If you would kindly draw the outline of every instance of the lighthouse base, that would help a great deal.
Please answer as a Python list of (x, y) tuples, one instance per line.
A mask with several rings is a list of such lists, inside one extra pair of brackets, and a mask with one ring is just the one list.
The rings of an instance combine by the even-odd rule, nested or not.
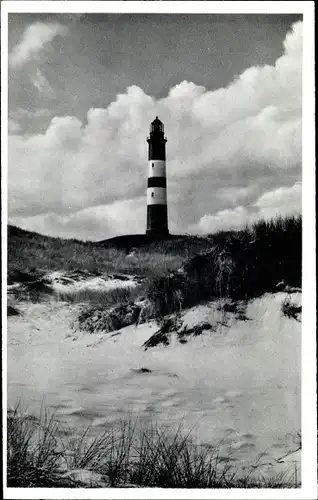
[(170, 235), (169, 231), (167, 230), (163, 232), (164, 231), (147, 230), (146, 229), (146, 234), (150, 236), (154, 236), (159, 238), (161, 237), (165, 237)]
[(147, 205), (147, 227), (146, 234), (151, 235), (162, 235), (164, 236), (169, 235), (167, 209), (167, 205), (157, 205)]

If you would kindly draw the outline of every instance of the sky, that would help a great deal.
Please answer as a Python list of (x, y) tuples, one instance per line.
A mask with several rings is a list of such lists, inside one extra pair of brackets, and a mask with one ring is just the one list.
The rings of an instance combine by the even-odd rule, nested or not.
[(157, 114), (164, 124), (167, 138), (167, 177), (169, 228), (172, 233), (208, 234), (219, 230), (238, 229), (260, 219), (299, 214), (301, 210), (302, 106), (302, 15), (251, 14), (247, 15), (115, 14), (21, 14), (9, 14), (9, 96), (8, 183), (9, 223), (48, 235), (87, 240), (100, 240), (122, 234), (143, 233), (146, 229), (147, 139), (150, 123)]

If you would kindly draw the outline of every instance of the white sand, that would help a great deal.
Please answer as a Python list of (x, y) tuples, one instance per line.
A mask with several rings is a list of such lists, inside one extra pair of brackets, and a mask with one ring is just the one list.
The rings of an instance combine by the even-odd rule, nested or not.
[[(56, 408), (60, 419), (75, 427), (91, 423), (98, 433), (105, 422), (115, 421), (130, 411), (144, 419), (151, 418), (162, 424), (178, 424), (182, 418), (186, 430), (195, 425), (194, 436), (200, 443), (217, 443), (222, 440), (222, 455), (226, 456), (233, 451), (233, 461), (240, 466), (255, 462), (260, 452), (265, 452), (259, 463), (270, 464), (259, 467), (259, 472), (266, 473), (280, 469), (275, 460), (298, 448), (296, 435), (300, 428), (300, 360), (301, 324), (295, 320), (284, 317), (280, 308), (286, 293), (266, 295), (249, 303), (246, 313), (248, 321), (236, 321), (231, 314), (224, 315), (212, 304), (194, 308), (184, 314), (184, 323), (190, 326), (207, 320), (213, 325), (220, 321), (229, 326), (218, 325), (217, 331), (207, 331), (183, 345), (174, 339), (169, 347), (160, 346), (143, 351), (142, 345), (158, 328), (155, 323), (123, 328), (118, 335), (114, 333), (89, 335), (71, 331), (70, 323), (79, 309), (64, 303), (22, 304), (17, 306), (24, 314), (8, 318), (8, 400), (12, 406), (21, 395), (29, 410), (38, 414), (43, 395), (45, 404)], [(137, 373), (142, 366), (150, 369), (152, 373)], [(300, 302), (302, 294), (292, 294), (292, 300)]]
[(67, 273), (59, 271), (56, 271), (49, 274), (47, 277), (51, 282), (54, 291), (59, 292), (76, 292), (82, 290), (109, 290), (119, 288), (134, 287), (137, 283), (133, 277), (123, 280), (114, 278), (107, 276), (96, 276), (98, 277), (87, 276), (73, 277), (71, 273)]

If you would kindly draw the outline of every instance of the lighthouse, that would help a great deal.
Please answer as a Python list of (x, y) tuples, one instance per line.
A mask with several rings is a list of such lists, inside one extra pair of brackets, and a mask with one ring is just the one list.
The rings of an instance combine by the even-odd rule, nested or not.
[(169, 234), (168, 227), (167, 198), (166, 171), (166, 144), (167, 140), (164, 135), (164, 126), (157, 116), (150, 126), (150, 134), (147, 139), (148, 145), (148, 172), (147, 195), (147, 226), (146, 233), (152, 235), (165, 236)]

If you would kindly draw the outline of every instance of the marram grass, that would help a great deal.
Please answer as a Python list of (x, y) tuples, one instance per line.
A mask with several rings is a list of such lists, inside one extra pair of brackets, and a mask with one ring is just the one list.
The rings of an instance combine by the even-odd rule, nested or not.
[(108, 426), (97, 436), (91, 437), (89, 427), (80, 434), (62, 428), (55, 414), (42, 407), (39, 418), (33, 417), (21, 409), (21, 404), (7, 414), (7, 487), (91, 487), (73, 479), (66, 473), (75, 470), (84, 470), (98, 474), (106, 487), (124, 487), (131, 485), (138, 487), (184, 488), (294, 488), (300, 486), (297, 471), (292, 468), (269, 478), (262, 476), (257, 463), (243, 475), (238, 468), (232, 466), (230, 460), (220, 459), (218, 446), (201, 446), (193, 444), (191, 432), (184, 433), (182, 423), (176, 428), (160, 427), (156, 424), (142, 424), (130, 416), (113, 426)]

